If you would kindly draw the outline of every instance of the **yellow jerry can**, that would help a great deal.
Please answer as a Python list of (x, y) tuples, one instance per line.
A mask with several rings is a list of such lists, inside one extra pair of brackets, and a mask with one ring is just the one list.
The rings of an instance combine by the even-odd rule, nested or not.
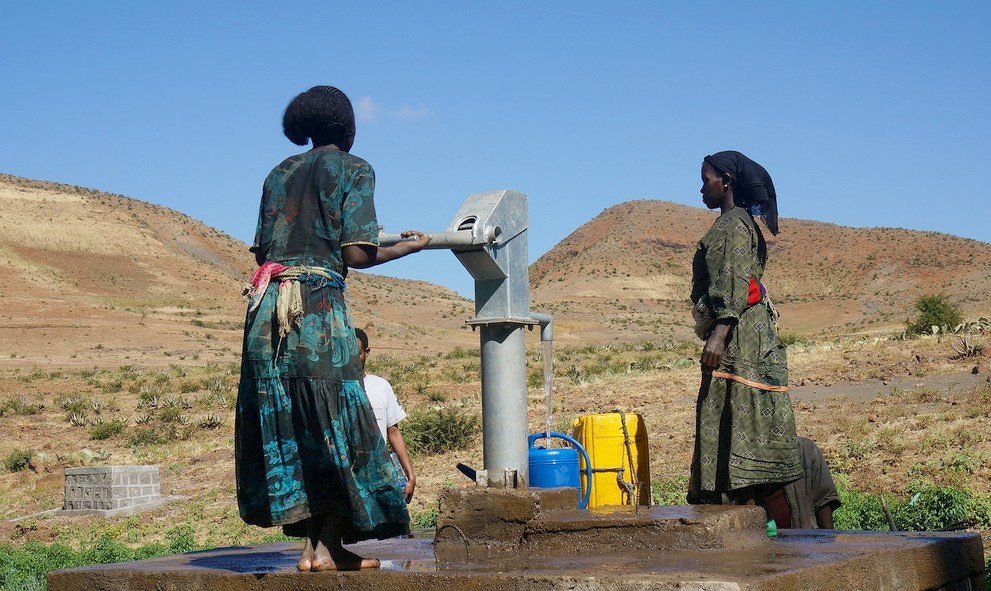
[[(639, 414), (618, 412), (578, 416), (573, 422), (573, 438), (579, 441), (586, 450), (592, 465), (592, 483), (588, 507), (631, 505), (649, 506), (651, 501), (648, 438), (645, 424)], [(588, 487), (584, 458), (580, 458), (582, 487)]]

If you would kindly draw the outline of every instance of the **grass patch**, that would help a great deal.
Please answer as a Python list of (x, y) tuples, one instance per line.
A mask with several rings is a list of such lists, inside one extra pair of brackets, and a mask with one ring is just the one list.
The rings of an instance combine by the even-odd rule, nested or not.
[(411, 452), (426, 454), (438, 454), (446, 451), (466, 449), (473, 443), (480, 431), (480, 419), (478, 415), (463, 413), (453, 408), (414, 410), (402, 423), (403, 436)]
[(19, 397), (7, 399), (2, 403), (0, 403), (0, 418), (6, 415), (27, 416), (36, 415), (46, 408), (43, 402), (39, 402), (33, 403), (29, 402), (25, 396), (19, 396)]
[(153, 543), (136, 548), (132, 548), (108, 536), (102, 536), (91, 546), (77, 550), (63, 543), (44, 544), (32, 540), (19, 547), (11, 545), (0, 545), (0, 589), (24, 591), (43, 591), (47, 589), (46, 574), (52, 570), (97, 564), (104, 564), (146, 559), (158, 556), (187, 552), (199, 549), (193, 538), (193, 528), (188, 525), (180, 525), (165, 531), (166, 543)]

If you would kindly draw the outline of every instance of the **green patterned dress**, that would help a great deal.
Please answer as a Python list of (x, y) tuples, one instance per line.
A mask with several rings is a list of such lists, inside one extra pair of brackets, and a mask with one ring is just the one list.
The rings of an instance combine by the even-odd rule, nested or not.
[[(235, 461), (239, 514), (248, 523), (264, 527), (281, 525), (287, 535), (303, 536), (306, 518), (334, 513), (345, 517), (345, 543), (408, 533), (408, 513), (372, 409), (363, 389), (357, 343), (344, 295), (342, 247), (351, 244), (377, 244), (378, 226), (373, 202), (374, 172), (365, 160), (326, 146), (288, 158), (271, 172), (265, 182), (253, 251), (264, 261), (306, 271), (291, 281), (275, 278), (258, 294), (246, 317), (235, 430)], [(276, 307), (280, 287), (299, 287), (300, 322), (283, 336), (279, 335)]]
[(767, 258), (766, 243), (751, 215), (745, 209), (737, 207), (721, 215), (700, 242), (693, 261), (692, 302), (703, 300), (717, 321), (727, 319), (735, 322), (730, 332), (720, 366), (711, 372), (704, 370), (696, 408), (696, 438), (692, 464), (689, 498), (692, 502), (715, 500), (723, 493), (755, 485), (790, 482), (803, 476), (794, 418), (787, 387), (788, 373), (785, 347), (779, 339), (765, 297), (754, 298), (754, 287), (759, 287)]

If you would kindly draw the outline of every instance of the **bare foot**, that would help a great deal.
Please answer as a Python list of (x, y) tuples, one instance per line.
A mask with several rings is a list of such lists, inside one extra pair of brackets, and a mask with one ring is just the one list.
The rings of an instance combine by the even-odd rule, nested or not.
[(332, 571), (336, 570), (343, 571), (351, 571), (365, 569), (379, 568), (382, 565), (378, 559), (369, 559), (363, 558), (341, 547), (331, 551), (332, 560), (326, 561), (314, 560), (309, 571), (314, 572)]
[(380, 567), (380, 561), (376, 559), (365, 559), (343, 548), (342, 541), (342, 531), (341, 517), (334, 515), (327, 515), (324, 519), (314, 550), (314, 554), (310, 564), (310, 571), (315, 572), (337, 570), (355, 570)]
[(306, 525), (307, 533), (303, 551), (301, 556), (298, 562), (297, 567), (300, 572), (310, 572), (313, 568), (313, 564), (315, 557), (315, 551), (314, 547), (322, 525), (322, 520), (318, 520), (314, 518), (308, 518)]
[[(314, 556), (310, 568), (311, 572), (319, 572), (337, 570), (337, 566), (331, 549), (341, 545), (341, 532), (342, 526), (340, 517), (332, 514), (321, 517), (314, 541)], [(313, 518), (315, 523), (318, 518)]]
[(312, 565), (314, 557), (314, 551), (313, 546), (309, 538), (307, 538), (304, 547), (303, 552), (297, 564), (298, 571), (303, 572), (310, 572), (312, 569)]
[(375, 568), (379, 568), (381, 564), (378, 559), (371, 559), (363, 558), (356, 554), (347, 550), (342, 547), (339, 547), (331, 551), (338, 570), (354, 570)]
[(310, 572), (319, 572), (332, 571), (337, 570), (336, 564), (332, 561), (316, 561), (312, 563), (309, 573)]

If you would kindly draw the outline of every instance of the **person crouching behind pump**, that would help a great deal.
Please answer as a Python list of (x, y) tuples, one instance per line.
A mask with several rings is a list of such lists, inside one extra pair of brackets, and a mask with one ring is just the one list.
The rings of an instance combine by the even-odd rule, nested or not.
[(833, 512), (842, 505), (829, 468), (821, 451), (815, 443), (808, 438), (799, 435), (798, 439), (804, 474), (803, 478), (792, 482), (765, 495), (764, 504), (769, 517), (774, 519), (778, 528), (819, 529), (833, 529)]
[(397, 461), (405, 477), (399, 481), (403, 488), (403, 494), (408, 504), (411, 500), (416, 486), (416, 476), (409, 459), (407, 447), (397, 424), (407, 416), (388, 381), (381, 377), (366, 373), (365, 368), (367, 356), (370, 351), (368, 336), (364, 330), (356, 327), (355, 332), (360, 344), (359, 354), (365, 391), (373, 410), (383, 437), (391, 445), (393, 461)]

